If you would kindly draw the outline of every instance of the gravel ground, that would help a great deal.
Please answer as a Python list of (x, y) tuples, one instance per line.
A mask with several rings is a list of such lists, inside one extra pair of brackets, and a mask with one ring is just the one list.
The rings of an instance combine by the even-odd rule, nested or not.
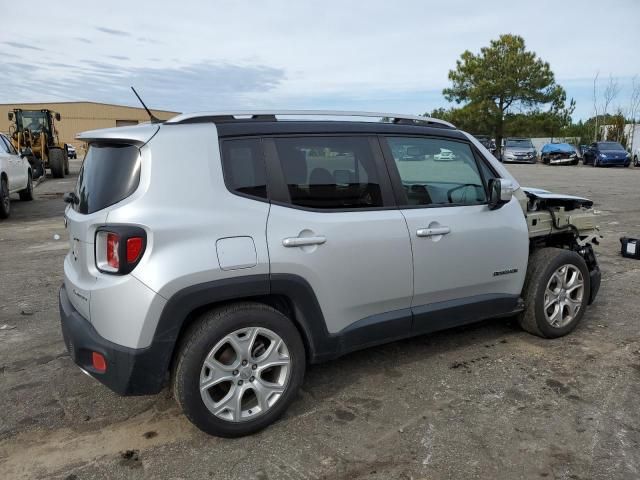
[[(618, 238), (624, 234), (640, 237), (639, 169), (596, 169), (589, 167), (513, 165), (508, 167), (523, 184), (589, 197), (601, 212), (599, 222), (604, 239), (597, 251), (604, 278), (598, 298), (574, 334), (550, 342), (524, 333), (511, 321), (497, 320), (399, 342), (351, 354), (336, 361), (309, 368), (303, 388), (285, 417), (267, 430), (248, 438), (229, 440), (208, 437), (192, 426), (179, 412), (168, 391), (153, 397), (121, 398), (81, 373), (67, 356), (60, 333), (57, 300), (67, 239), (63, 224), (62, 193), (71, 189), (76, 178), (46, 181), (37, 187), (35, 202), (13, 202), (11, 219), (0, 224), (0, 478), (100, 479), (104, 478), (327, 479), (459, 479), (463, 478), (636, 479), (640, 477), (640, 340), (638, 286), (640, 282), (640, 262), (620, 257)], [(75, 173), (80, 163), (72, 162)]]

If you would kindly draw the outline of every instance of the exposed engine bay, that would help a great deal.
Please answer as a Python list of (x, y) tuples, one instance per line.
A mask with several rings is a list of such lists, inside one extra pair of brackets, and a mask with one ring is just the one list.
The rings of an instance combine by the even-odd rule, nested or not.
[(523, 208), (528, 226), (530, 238), (544, 237), (555, 234), (573, 232), (578, 238), (578, 242), (591, 242), (597, 244), (597, 236), (596, 213), (593, 207), (593, 202), (585, 198), (568, 195), (552, 193), (541, 189), (522, 187), (522, 191), (526, 196), (526, 208)]

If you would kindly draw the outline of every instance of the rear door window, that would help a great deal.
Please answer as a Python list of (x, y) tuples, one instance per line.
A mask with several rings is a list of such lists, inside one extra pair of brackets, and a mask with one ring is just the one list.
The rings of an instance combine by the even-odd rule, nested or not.
[(93, 143), (89, 147), (79, 174), (75, 192), (78, 198), (77, 203), (72, 207), (80, 213), (90, 214), (112, 205), (128, 197), (137, 189), (140, 179), (140, 151), (136, 146), (123, 144), (111, 144)]
[(368, 139), (364, 137), (336, 137), (310, 136), (308, 137), (278, 138), (274, 140), (278, 156), (289, 195), (291, 205), (325, 210), (374, 208), (383, 206), (381, 186), (372, 150)]

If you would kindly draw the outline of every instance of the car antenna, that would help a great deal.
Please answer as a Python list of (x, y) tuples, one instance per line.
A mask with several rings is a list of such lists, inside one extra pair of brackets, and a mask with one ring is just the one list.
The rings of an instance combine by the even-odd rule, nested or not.
[(153, 115), (153, 114), (146, 105), (141, 98), (133, 86), (131, 86), (131, 88), (133, 92), (140, 102), (148, 114), (150, 118), (151, 123), (161, 123), (162, 121)]

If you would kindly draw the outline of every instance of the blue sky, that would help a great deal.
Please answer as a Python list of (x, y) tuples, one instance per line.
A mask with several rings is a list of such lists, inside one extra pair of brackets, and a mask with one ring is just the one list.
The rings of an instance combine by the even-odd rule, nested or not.
[(502, 33), (522, 34), (529, 48), (550, 63), (558, 81), (578, 103), (574, 118), (587, 118), (593, 111), (593, 76), (599, 71), (601, 93), (610, 74), (622, 88), (611, 109), (627, 107), (632, 77), (640, 74), (640, 0), (578, 1), (472, 1), (382, 0), (343, 1), (226, 0), (163, 2), (109, 0), (102, 3), (68, 0), (52, 9), (49, 1), (31, 0), (28, 18), (16, 5), (3, 9), (3, 29), (0, 35), (0, 64), (3, 74), (0, 102), (89, 100), (133, 105), (137, 104), (128, 87), (134, 84), (150, 106), (179, 111), (266, 108), (319, 108), (419, 113), (447, 105), (440, 91), (448, 85), (447, 74), (465, 48), (475, 52)]

